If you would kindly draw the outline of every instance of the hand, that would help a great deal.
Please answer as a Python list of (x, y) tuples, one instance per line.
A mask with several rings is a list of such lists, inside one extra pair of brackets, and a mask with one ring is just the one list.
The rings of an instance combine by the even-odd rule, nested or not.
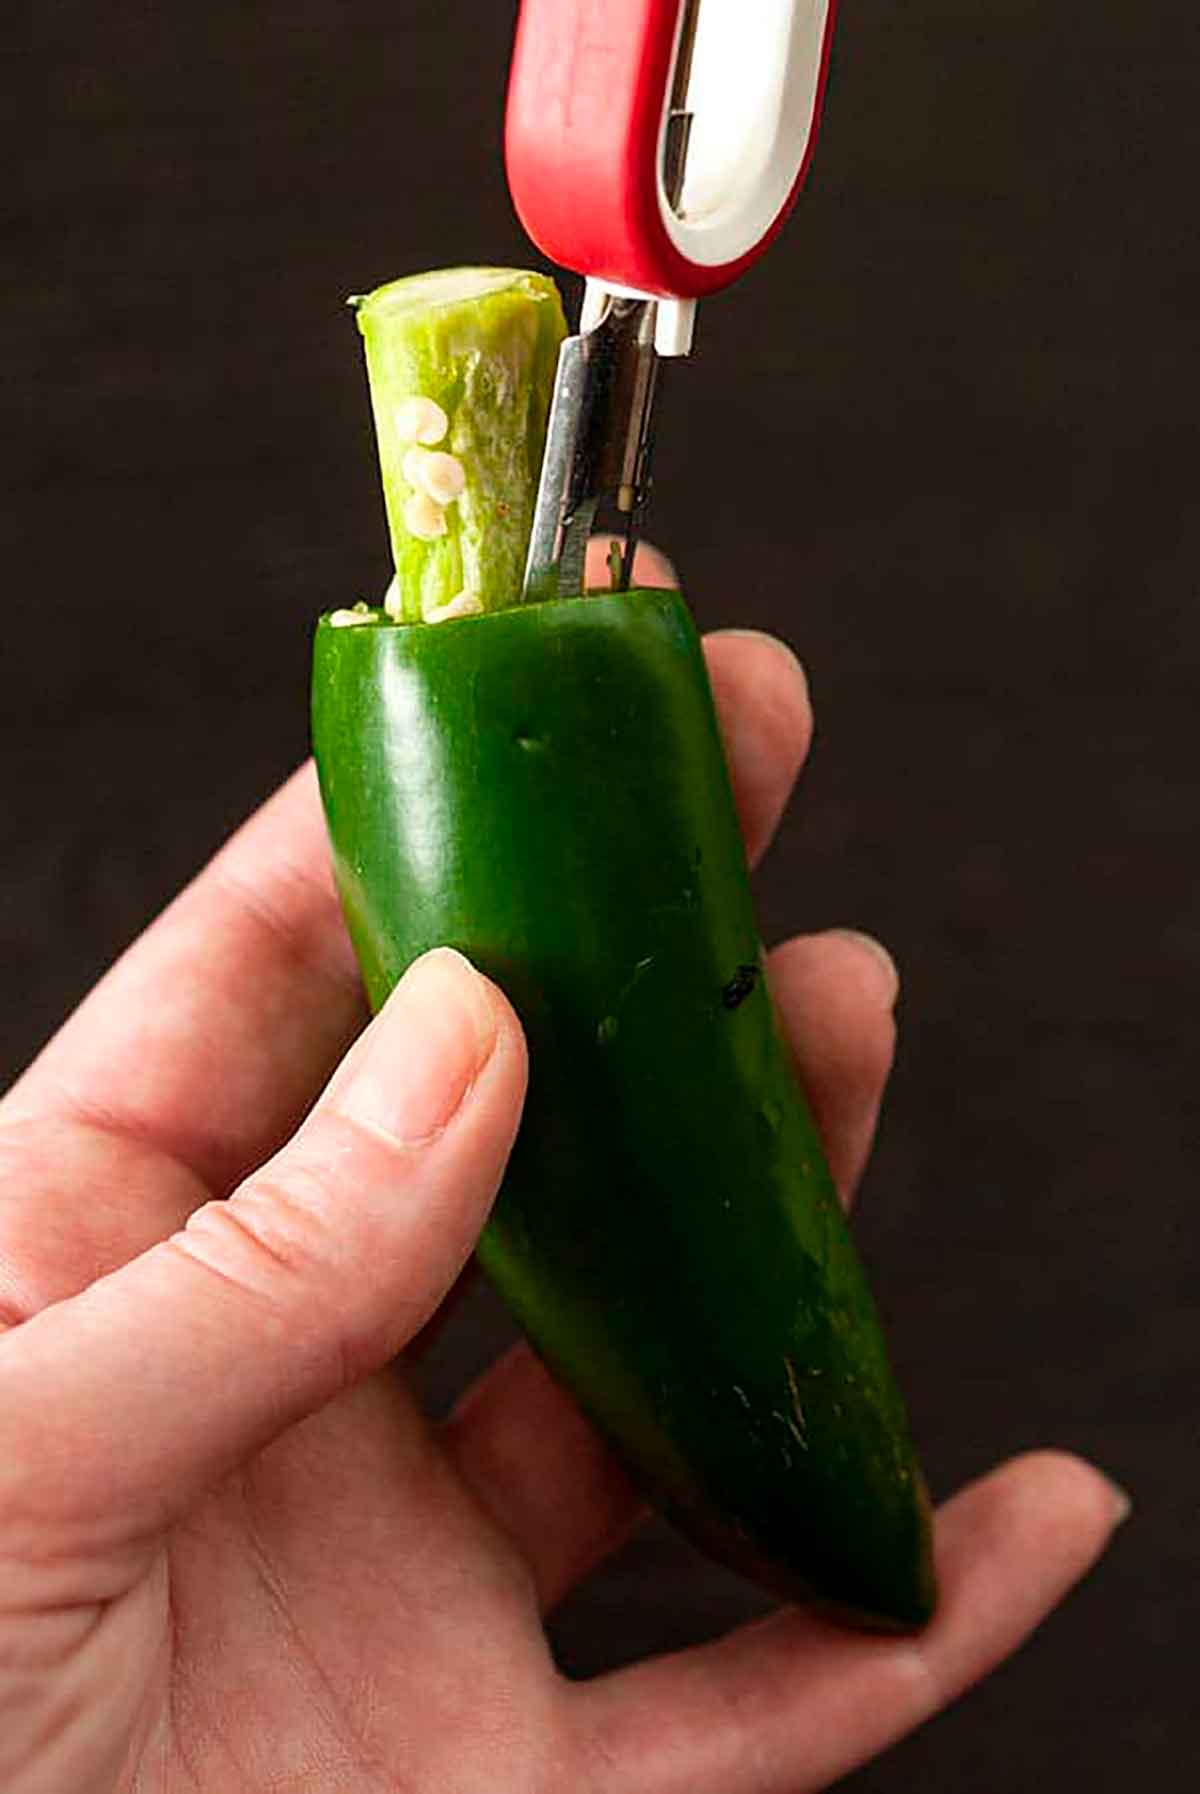
[[(707, 1646), (572, 1686), (555, 1674), (540, 1617), (637, 1523), (638, 1501), (599, 1441), (523, 1344), (492, 1368), (443, 1427), (427, 1423), (393, 1361), (443, 1301), (487, 1216), (519, 1118), (526, 1069), (520, 1027), (501, 993), (450, 952), (420, 960), (364, 1033), (358, 979), (336, 909), (312, 770), (304, 769), (252, 820), (111, 972), (0, 1107), (0, 1784), (11, 1794), (287, 1794), (516, 1794), (796, 1794), (823, 1786), (928, 1717), (1009, 1652), (1100, 1553), (1122, 1510), (1111, 1484), (1074, 1458), (1046, 1453), (1015, 1461), (951, 1500), (938, 1517), (941, 1612), (923, 1636), (889, 1641), (838, 1630), (791, 1609)], [(849, 1196), (866, 1156), (892, 1051), (895, 977), (881, 948), (837, 932), (790, 941), (771, 956), (773, 989), (842, 1189)], [(809, 741), (804, 676), (779, 643), (731, 632), (705, 644), (750, 852), (759, 855), (773, 830)]]

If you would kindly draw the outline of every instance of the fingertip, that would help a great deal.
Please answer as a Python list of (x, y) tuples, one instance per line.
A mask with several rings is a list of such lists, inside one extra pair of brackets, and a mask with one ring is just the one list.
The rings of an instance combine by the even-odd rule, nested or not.
[(893, 1010), (902, 988), (899, 969), (891, 953), (875, 936), (854, 928), (838, 927), (826, 931), (826, 938), (849, 948), (852, 958), (851, 973), (866, 1000), (875, 1000), (882, 1009)]
[(1019, 1454), (959, 1492), (939, 1510), (937, 1529), (938, 1569), (945, 1587), (969, 1582), (978, 1589), (991, 1589), (1001, 1611), (1007, 1611), (1005, 1564), (1024, 1564), (1025, 1583), (1020, 1604), (1027, 1626), (1057, 1603), (1104, 1553), (1117, 1527), (1130, 1513), (1129, 1497), (1092, 1463), (1062, 1449), (1038, 1449)]
[(639, 542), (635, 550), (632, 572), (633, 583), (640, 586), (655, 589), (679, 589), (679, 575), (672, 561), (665, 553), (649, 542)]
[(369, 1124), (408, 1148), (428, 1145), (461, 1118), (465, 1106), (483, 1094), (495, 1098), (495, 1083), (488, 1075), (496, 1065), (503, 1094), (501, 1108), (519, 1113), (526, 1082), (525, 1040), (519, 1021), (503, 991), (456, 948), (438, 945), (412, 961), (331, 1081), (325, 1106), (349, 1117)]
[(480, 1113), (470, 1120), (466, 1131), (488, 1141), (506, 1157), (519, 1127), (528, 1085), (528, 1051), (523, 1026), (515, 1007), (501, 986), (458, 949), (443, 947), (432, 951), (453, 964), (453, 974), (471, 988), (471, 1000), (487, 1011), (491, 1033), (491, 1048), (480, 1064), (473, 1091), (481, 1098)]
[(792, 647), (780, 637), (766, 631), (742, 626), (731, 626), (708, 632), (705, 637), (706, 646), (717, 645), (720, 652), (725, 643), (742, 644), (736, 651), (742, 654), (753, 656), (764, 670), (773, 664), (776, 676), (795, 686), (806, 703), (811, 700), (811, 690), (806, 667)]
[(966, 1486), (937, 1510), (935, 1552), (940, 1597), (931, 1625), (908, 1646), (929, 1692), (928, 1712), (944, 1705), (985, 1675), (1022, 1643), (1095, 1565), (1109, 1543), (1123, 1506), (1110, 1480), (1094, 1466), (1068, 1452), (1054, 1449), (1024, 1452)]
[(501, 1017), (494, 987), (463, 952), (449, 945), (439, 945), (418, 956), (406, 969), (387, 999), (381, 1014), (399, 1010), (419, 996), (423, 1005), (434, 1006), (451, 1000), (461, 1006), (479, 1032), (482, 1044), (490, 1045)]
[(447, 981), (450, 988), (459, 990), (462, 997), (481, 1018), (481, 1029), (489, 1036), (501, 1035), (524, 1050), (523, 1026), (504, 990), (462, 950), (448, 945), (442, 945), (429, 950), (410, 965), (404, 976), (407, 981), (420, 967)]
[(790, 742), (799, 740), (802, 752), (807, 748), (812, 729), (811, 689), (805, 667), (790, 646), (777, 636), (753, 629), (730, 628), (708, 632), (702, 640), (710, 675), (733, 683), (754, 698), (756, 706), (764, 708), (782, 736)]
[(1122, 1525), (1132, 1516), (1134, 1509), (1133, 1497), (1126, 1488), (1105, 1473), (1101, 1472), (1107, 1487), (1107, 1496), (1110, 1503), (1112, 1529), (1114, 1530)]
[(528, 1050), (523, 1025), (515, 1008), (501, 986), (488, 976), (474, 968), (492, 1006), (497, 1028), (497, 1043), (492, 1062), (513, 1095), (516, 1105), (515, 1112), (518, 1122), (528, 1084)]
[(1036, 1448), (1021, 1454), (1004, 1465), (1000, 1474), (1010, 1476), (1010, 1497), (1016, 1519), (1030, 1525), (1045, 1524), (1061, 1539), (1095, 1540), (1102, 1546), (1113, 1531), (1131, 1515), (1133, 1502), (1127, 1491), (1093, 1463), (1078, 1454), (1059, 1448)]
[(423, 958), (443, 960), (455, 977), (461, 978), (472, 988), (472, 999), (486, 1007), (498, 1039), (498, 1045), (515, 1054), (524, 1062), (526, 1055), (526, 1045), (522, 1023), (513, 1005), (501, 986), (462, 951), (451, 946), (441, 946), (430, 950)]
[(469, 1016), (482, 1048), (490, 1048), (499, 1032), (523, 1038), (520, 1021), (502, 988), (459, 948), (441, 944), (421, 954), (409, 964), (379, 1012), (380, 1019), (393, 1012), (402, 1017), (405, 1007), (416, 998), (435, 1009), (449, 999), (462, 1006)]
[(703, 645), (713, 697), (725, 744), (732, 785), (751, 864), (761, 857), (773, 834), (809, 748), (814, 727), (807, 678), (794, 653), (778, 638), (751, 630), (723, 630), (705, 635)]
[(794, 937), (773, 950), (767, 966), (780, 1024), (823, 1140), (829, 1167), (844, 1202), (850, 1201), (866, 1163), (895, 1049), (896, 1034), (891, 981), (878, 956), (850, 931), (830, 930), (820, 934)]

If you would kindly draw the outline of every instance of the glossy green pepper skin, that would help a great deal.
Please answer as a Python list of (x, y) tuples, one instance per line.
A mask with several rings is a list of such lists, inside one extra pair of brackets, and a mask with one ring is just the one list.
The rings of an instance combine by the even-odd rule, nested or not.
[(875, 1625), (918, 1626), (934, 1607), (928, 1505), (869, 1292), (771, 1011), (740, 836), (700, 645), (686, 605), (676, 593), (643, 591), (523, 606), (431, 626), (318, 627), (314, 652), (313, 738), (343, 906), (372, 1004), (380, 1005), (409, 962), (436, 944), (457, 946), (506, 990), (527, 1030), (531, 1071), (527, 1107), (505, 1182), (478, 1251), (481, 1261), (537, 1350), (610, 1440), (652, 1501), (705, 1550), (777, 1594), (814, 1600)]

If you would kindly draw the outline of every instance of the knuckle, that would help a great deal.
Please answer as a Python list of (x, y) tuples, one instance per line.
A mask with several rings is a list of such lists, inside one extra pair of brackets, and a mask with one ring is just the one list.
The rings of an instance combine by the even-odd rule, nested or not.
[[(378, 1354), (377, 1326), (362, 1295), (373, 1287), (385, 1249), (386, 1213), (391, 1204), (372, 1199), (371, 1192), (395, 1188), (395, 1154), (378, 1141), (325, 1119), (304, 1143), (295, 1142), (246, 1181), (228, 1200), (213, 1200), (196, 1211), (171, 1245), (260, 1309), (266, 1332), (301, 1331), (313, 1346), (322, 1340), (331, 1360), (329, 1382), (342, 1389)], [(354, 1190), (354, 1201), (345, 1200), (348, 1186)]]
[(221, 1285), (222, 1302), (232, 1299), (253, 1317), (250, 1324), (268, 1346), (282, 1337), (304, 1337), (307, 1351), (319, 1355), (324, 1365), (321, 1379), (330, 1400), (354, 1380), (358, 1355), (339, 1314), (336, 1295), (331, 1295), (326, 1255), (319, 1240), (287, 1214), (288, 1199), (278, 1187), (260, 1186), (252, 1196), (248, 1189), (227, 1200), (214, 1200), (192, 1216), (186, 1227), (166, 1242), (166, 1249)]
[(211, 1201), (195, 1212), (174, 1242), (180, 1250), (248, 1293), (281, 1302), (293, 1288), (319, 1287), (329, 1256), (328, 1228), (323, 1218), (324, 1196), (319, 1180), (299, 1166), (284, 1171), (259, 1173), (229, 1199)]

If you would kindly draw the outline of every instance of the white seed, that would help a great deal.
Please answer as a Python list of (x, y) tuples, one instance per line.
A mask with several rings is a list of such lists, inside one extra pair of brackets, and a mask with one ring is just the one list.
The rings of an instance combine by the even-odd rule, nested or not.
[(471, 592), (464, 590), (444, 604), (427, 608), (423, 613), (424, 620), (429, 624), (482, 613), (483, 606), (479, 598)]
[(405, 503), (403, 514), (404, 524), (409, 533), (420, 540), (433, 540), (446, 535), (448, 527), (443, 509), (423, 491), (416, 491)]
[(465, 490), (466, 476), (462, 462), (455, 456), (447, 452), (435, 451), (425, 453), (421, 470), (424, 489), (438, 504), (447, 505), (457, 500)]
[(446, 436), (449, 426), (447, 414), (437, 402), (424, 396), (415, 396), (398, 405), (394, 415), (396, 433), (401, 441), (429, 445), (437, 444)]
[(437, 503), (444, 506), (456, 501), (465, 489), (466, 481), (465, 470), (460, 460), (452, 454), (415, 447), (408, 451), (402, 464), (402, 473), (407, 483), (424, 492)]
[(367, 609), (343, 609), (334, 610), (330, 615), (329, 620), (331, 627), (348, 627), (370, 623), (372, 619)]
[(382, 600), (382, 606), (387, 615), (395, 621), (401, 620), (402, 614), (402, 596), (397, 576), (393, 575)]

